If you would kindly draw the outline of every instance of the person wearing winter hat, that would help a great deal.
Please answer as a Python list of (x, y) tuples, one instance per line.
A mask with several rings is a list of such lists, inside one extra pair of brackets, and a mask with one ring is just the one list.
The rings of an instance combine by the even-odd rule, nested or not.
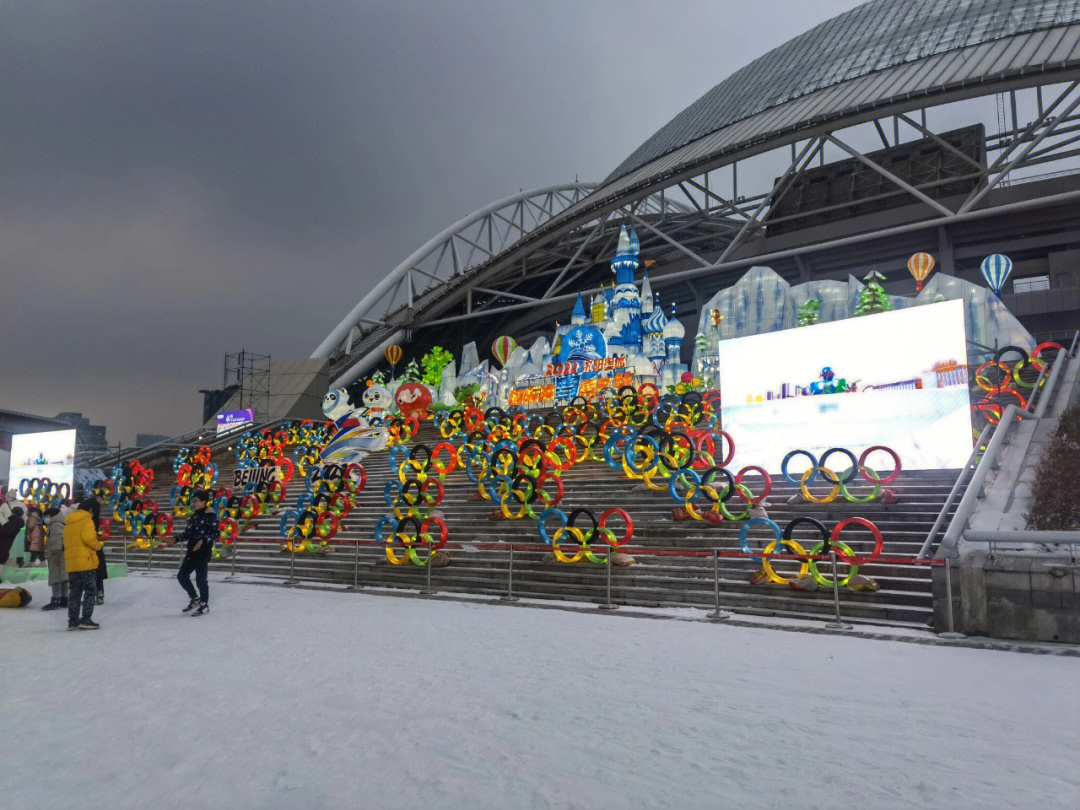
[(68, 516), (73, 510), (67, 506), (47, 508), (44, 516), (46, 531), (46, 556), (49, 572), (48, 580), (52, 590), (50, 602), (42, 607), (43, 611), (68, 607), (68, 579), (65, 563), (63, 534)]
[(45, 566), (45, 537), (42, 512), (38, 507), (32, 506), (27, 509), (25, 533), (26, 547), (29, 552), (29, 563), (31, 567)]

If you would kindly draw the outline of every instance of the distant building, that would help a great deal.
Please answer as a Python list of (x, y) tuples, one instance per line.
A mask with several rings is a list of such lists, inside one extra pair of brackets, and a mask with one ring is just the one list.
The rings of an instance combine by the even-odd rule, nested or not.
[(76, 465), (81, 459), (106, 451), (106, 427), (93, 425), (81, 413), (67, 412), (59, 414), (55, 417), (47, 417), (0, 409), (0, 482), (7, 482), (10, 460), (11, 437), (18, 434), (76, 429)]

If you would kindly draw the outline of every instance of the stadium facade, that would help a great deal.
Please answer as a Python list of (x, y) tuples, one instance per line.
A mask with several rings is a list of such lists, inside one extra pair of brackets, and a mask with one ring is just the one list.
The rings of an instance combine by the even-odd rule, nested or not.
[[(1080, 322), (1080, 4), (1063, 0), (874, 0), (817, 26), (736, 71), (664, 125), (599, 184), (575, 183), (533, 190), (493, 203), (435, 236), (384, 277), (323, 340), (311, 357), (329, 359), (331, 385), (349, 384), (381, 362), (385, 346), (406, 340), (418, 351), (436, 342), (456, 352), (471, 339), (483, 346), (507, 331), (523, 342), (568, 316), (578, 294), (592, 295), (611, 281), (609, 263), (622, 225), (636, 229), (654, 290), (692, 325), (704, 302), (756, 265), (766, 265), (792, 284), (817, 279), (843, 279), (875, 269), (887, 276), (886, 289), (906, 292), (912, 281), (905, 262), (916, 251), (933, 253), (942, 272), (979, 284), (978, 265), (989, 253), (1007, 254), (1015, 264), (1002, 300), (1036, 338), (1052, 337)], [(682, 347), (686, 361), (695, 336), (691, 331)]]

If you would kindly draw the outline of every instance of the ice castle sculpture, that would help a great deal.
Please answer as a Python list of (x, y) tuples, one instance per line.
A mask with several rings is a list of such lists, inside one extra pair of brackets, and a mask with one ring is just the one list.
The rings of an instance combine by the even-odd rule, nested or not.
[(643, 274), (640, 289), (635, 281), (635, 275), (640, 265), (640, 243), (636, 232), (623, 226), (620, 230), (615, 255), (611, 262), (611, 270), (615, 277), (612, 286), (595, 294), (588, 303), (579, 295), (576, 300), (568, 324), (557, 325), (549, 350), (538, 356), (535, 345), (527, 362), (506, 365), (517, 386), (539, 382), (541, 368), (559, 358), (566, 336), (578, 327), (591, 327), (598, 331), (603, 340), (603, 357), (626, 357), (626, 369), (642, 377), (655, 379), (663, 385), (674, 384), (686, 367), (678, 361), (686, 329), (675, 318), (666, 316), (653, 292), (647, 272)]

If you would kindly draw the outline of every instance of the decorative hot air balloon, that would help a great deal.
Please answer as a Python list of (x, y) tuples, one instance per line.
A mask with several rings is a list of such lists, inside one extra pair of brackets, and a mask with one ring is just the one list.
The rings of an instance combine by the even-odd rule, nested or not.
[(508, 336), (501, 336), (494, 341), (492, 345), (492, 352), (495, 357), (500, 363), (504, 368), (509, 357), (518, 346), (517, 342), (512, 338)]
[(922, 290), (924, 281), (935, 266), (935, 259), (929, 254), (924, 252), (920, 252), (913, 255), (908, 261), (907, 266), (911, 274), (915, 279), (917, 283), (917, 292)]
[(983, 260), (980, 270), (983, 277), (992, 291), (1000, 298), (1001, 289), (1011, 272), (1013, 262), (1007, 257), (1000, 254), (993, 254)]
[(384, 353), (387, 360), (392, 367), (396, 367), (397, 363), (402, 359), (402, 349), (398, 344), (394, 344), (387, 347)]

